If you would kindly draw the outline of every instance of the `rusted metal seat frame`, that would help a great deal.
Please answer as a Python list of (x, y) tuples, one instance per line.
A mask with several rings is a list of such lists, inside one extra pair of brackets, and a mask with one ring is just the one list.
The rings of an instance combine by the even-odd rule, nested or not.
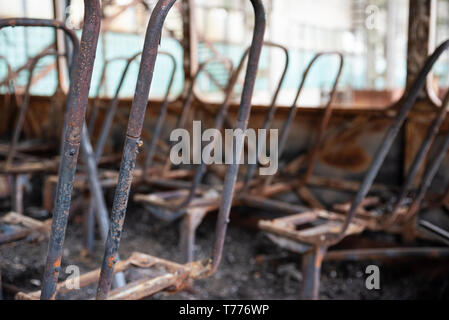
[[(105, 143), (108, 138), (118, 106), (120, 93), (131, 65), (142, 53), (138, 53), (128, 58), (117, 58), (107, 61), (103, 67), (99, 87), (102, 85), (107, 66), (110, 62), (118, 60), (125, 60), (126, 64), (123, 70), (113, 98), (107, 106), (107, 111), (94, 152), (94, 156), (97, 163), (101, 161)], [(86, 240), (86, 251), (91, 252), (93, 247), (94, 237), (95, 216), (94, 212), (98, 199), (95, 197), (90, 200), (87, 210), (85, 222)], [(97, 179), (102, 188), (107, 187), (113, 187), (117, 185), (118, 173), (110, 170), (103, 170), (98, 173)], [(161, 51), (159, 54), (169, 57), (173, 65), (161, 111), (167, 108), (177, 66), (174, 56), (169, 53)], [(44, 199), (45, 207), (50, 210), (49, 206), (53, 201), (53, 186), (57, 181), (58, 176), (48, 176), (45, 181), (44, 194)], [(74, 184), (75, 189), (79, 191), (90, 188), (90, 183), (84, 173), (77, 173), (74, 180), (80, 182)], [(107, 223), (104, 222), (99, 226), (104, 241), (107, 236)], [(94, 106), (91, 121), (95, 123), (95, 112), (98, 108), (94, 100)]]
[[(174, 182), (172, 179), (185, 177), (191, 174), (186, 170), (171, 170), (169, 158), (165, 164), (159, 165), (153, 163), (157, 144), (160, 140), (161, 131), (167, 114), (170, 94), (173, 83), (176, 70), (176, 60), (172, 55), (162, 51), (158, 54), (167, 55), (172, 59), (173, 67), (170, 79), (166, 92), (155, 126), (145, 159), (143, 169), (134, 171), (133, 183), (146, 183), (151, 184), (163, 181), (167, 185), (176, 185), (176, 179)], [(228, 62), (228, 60), (217, 58), (213, 58), (200, 65), (198, 70), (186, 93), (186, 97), (181, 108), (181, 113), (178, 120), (178, 126), (184, 127), (186, 121), (187, 115), (190, 110), (193, 100), (193, 93), (195, 84), (201, 73), (209, 63), (219, 61)], [(103, 149), (102, 145), (106, 139), (106, 134), (109, 130), (113, 115), (118, 101), (114, 102), (115, 108), (108, 108), (108, 113), (100, 137), (97, 152), (97, 160), (101, 154), (98, 151)], [(118, 172), (109, 171), (106, 177), (107, 181), (104, 181), (104, 185), (115, 186), (117, 182)], [(114, 99), (115, 101), (118, 96), (118, 89)], [(124, 77), (122, 77), (121, 86)]]
[[(86, 130), (81, 130), (81, 145), (83, 157), (87, 168), (89, 184), (90, 189), (94, 197), (95, 202), (97, 209), (97, 217), (102, 229), (107, 230), (108, 226), (107, 216), (108, 217), (106, 205), (97, 176), (98, 176), (95, 159), (89, 137)], [(71, 30), (66, 27), (64, 23), (56, 20), (44, 19), (15, 18), (0, 20), (0, 28), (15, 26), (30, 27), (48, 27), (63, 31), (70, 40), (72, 45), (72, 56), (77, 57), (80, 50), (80, 45), (76, 34)], [(14, 157), (14, 147), (17, 143), (21, 129), (23, 125), (25, 114), (28, 109), (30, 95), (29, 91), (34, 68), (40, 59), (49, 55), (60, 56), (51, 52), (39, 54), (32, 62), (30, 68), (29, 80), (26, 87), (25, 96), (13, 137), (12, 142), (12, 146), (6, 163), (11, 162)], [(65, 123), (66, 124), (68, 120), (67, 115), (70, 112), (69, 107), (72, 102), (71, 97), (72, 82), (71, 81), (67, 101), (67, 105)], [(71, 80), (74, 73), (75, 67), (75, 62), (69, 68), (69, 76)], [(64, 132), (63, 137), (66, 133), (66, 126), (64, 126)], [(58, 84), (57, 90), (60, 89)], [(57, 166), (58, 159), (55, 166)]]
[[(119, 186), (114, 201), (111, 227), (106, 247), (97, 294), (97, 299), (105, 299), (108, 295), (120, 239), (120, 235), (126, 211), (126, 203), (129, 196), (129, 192), (135, 160), (142, 124), (139, 120), (139, 112), (144, 113), (146, 105), (142, 100), (148, 98), (150, 83), (146, 86), (147, 81), (138, 81), (135, 97), (131, 114), (125, 146), (124, 158), (122, 162)], [(238, 128), (245, 130), (251, 109), (251, 102), (265, 28), (265, 14), (261, 1), (252, 0), (256, 18), (254, 35), (251, 48), (241, 103), (238, 114)], [(226, 176), (217, 224), (215, 243), (212, 251), (212, 255), (208, 263), (200, 273), (204, 276), (215, 272), (221, 258), (228, 219), (234, 191), (236, 178), (238, 173), (239, 161), (229, 166)], [(151, 71), (154, 67), (154, 56), (151, 52), (158, 44), (164, 18), (176, 0), (161, 0), (157, 4), (150, 20), (139, 75), (143, 77), (153, 72), (146, 72), (146, 67)], [(242, 150), (238, 150), (235, 159), (239, 159), (239, 154)]]
[[(52, 171), (56, 169), (57, 165), (57, 159), (43, 159), (39, 157), (32, 156), (22, 153), (18, 155), (18, 147), (20, 134), (22, 131), (30, 100), (30, 90), (35, 70), (39, 62), (44, 58), (51, 56), (62, 56), (54, 52), (48, 51), (39, 54), (32, 59), (29, 67), (24, 69), (29, 71), (27, 83), (21, 100), (21, 105), (18, 116), (15, 123), (11, 140), (7, 149), (6, 158), (5, 162), (0, 163), (0, 174), (11, 175), (13, 176), (14, 186), (14, 190), (12, 194), (13, 202), (13, 211), (19, 213), (23, 213), (23, 188), (28, 175), (31, 173)], [(21, 163), (19, 164), (14, 161), (18, 157)]]
[[(408, 114), (426, 83), (427, 76), (438, 59), (449, 47), (449, 40), (441, 44), (426, 61), (418, 76), (404, 96), (400, 107), (392, 124), (388, 129), (375, 155), (371, 165), (346, 215), (338, 219), (335, 214), (325, 211), (320, 212), (328, 216), (325, 220), (330, 221), (337, 219), (339, 227), (329, 232), (312, 237), (299, 236), (305, 232), (296, 230), (297, 226), (304, 223), (305, 217), (315, 212), (315, 217), (306, 222), (310, 223), (316, 220), (317, 210), (311, 210), (295, 215), (270, 221), (260, 221), (259, 225), (261, 229), (267, 231), (279, 244), (294, 250), (299, 246), (306, 246), (306, 251), (302, 247), (303, 257), (303, 264), (304, 280), (302, 292), (302, 297), (306, 299), (317, 299), (318, 295), (321, 264), (329, 247), (333, 246), (349, 235), (362, 232), (367, 226), (357, 217), (357, 212), (365, 199), (393, 143), (406, 119)], [(433, 162), (427, 172), (420, 190), (421, 197), (431, 181), (449, 146), (449, 136), (439, 155)], [(427, 138), (432, 137), (436, 128), (435, 123), (439, 122), (441, 116), (446, 111), (440, 111), (431, 127)], [(426, 156), (421, 154), (429, 142), (426, 140), (416, 158), (420, 159)], [(419, 195), (414, 202), (419, 203)], [(291, 220), (295, 223), (287, 223)]]
[[(158, 217), (167, 221), (172, 221), (184, 214), (185, 210), (193, 199), (197, 191), (198, 185), (200, 183), (195, 183), (198, 179), (201, 180), (202, 176), (198, 167), (195, 171), (193, 182), (190, 187), (187, 195), (183, 195), (178, 189), (186, 189), (182, 187), (186, 182), (173, 178), (165, 179), (158, 176), (146, 176), (146, 182), (151, 185), (157, 186), (161, 184), (174, 186), (174, 191), (170, 191), (169, 194), (174, 194), (181, 195), (185, 199), (174, 199), (181, 204), (169, 204), (161, 203), (153, 206), (151, 203), (144, 202), (144, 206), (151, 212)], [(188, 89), (187, 97), (184, 102), (176, 128), (185, 127), (187, 119), (187, 114), (190, 110), (194, 96), (194, 87), (196, 82), (201, 74), (206, 71), (206, 67), (211, 63), (214, 63), (220, 61), (227, 61), (226, 59), (214, 57), (200, 64), (198, 69)], [(215, 124), (216, 129), (222, 126), (229, 102), (230, 98), (230, 90), (225, 88), (225, 100), (219, 110)], [(171, 162), (168, 156), (163, 171), (168, 172), (170, 171), (172, 167)], [(150, 165), (152, 163), (150, 157), (147, 157), (146, 166)], [(233, 76), (231, 76), (229, 82), (233, 82)], [(142, 197), (136, 197), (136, 200), (143, 199)], [(169, 201), (173, 203), (173, 198)], [(182, 211), (182, 213), (178, 213), (178, 211)], [(162, 193), (163, 198), (165, 193)]]
[[(200, 185), (206, 170), (206, 164), (203, 160), (200, 165), (197, 166), (193, 180), (189, 188), (182, 188), (174, 191), (155, 193), (149, 195), (137, 194), (134, 198), (135, 201), (140, 202), (156, 216), (166, 221), (170, 222), (182, 217), (182, 221), (180, 227), (180, 246), (183, 262), (189, 262), (194, 260), (194, 247), (196, 230), (208, 212), (218, 209), (220, 201), (221, 186), (208, 187)], [(250, 47), (243, 54), (238, 65), (230, 78), (228, 83), (224, 100), (217, 114), (213, 128), (219, 130), (223, 128), (231, 97), (238, 79), (243, 69), (245, 61), (248, 56)], [(263, 46), (280, 49), (285, 56), (285, 63), (279, 80), (277, 84), (269, 107), (267, 111), (267, 122), (273, 117), (279, 95), (286, 76), (289, 65), (289, 57), (287, 48), (272, 42), (264, 42)], [(236, 187), (239, 191), (243, 186), (240, 182)], [(215, 136), (213, 141), (216, 141)]]
[[(28, 109), (30, 97), (30, 89), (32, 85), (33, 76), (38, 63), (44, 58), (51, 56), (59, 57), (63, 55), (50, 51), (41, 53), (32, 58), (29, 67), (25, 68), (20, 71), (28, 71), (28, 78), (23, 95), (21, 99), (20, 109), (19, 114), (15, 122), (13, 133), (8, 149), (5, 162), (1, 164), (1, 173), (9, 173), (13, 172), (16, 173), (21, 171), (21, 166), (17, 164), (12, 163), (14, 159), (17, 155), (17, 151), (19, 142), (20, 134), (22, 131), (25, 118)], [(39, 161), (39, 158), (30, 156), (29, 158), (35, 161)], [(45, 170), (45, 166), (37, 167), (36, 170)], [(26, 155), (21, 155), (21, 158), (25, 156)]]
[[(231, 71), (233, 68), (232, 63), (229, 59), (220, 57), (213, 57), (208, 59), (199, 65), (197, 70), (187, 87), (183, 100), (183, 102), (178, 119), (176, 124), (176, 128), (186, 128), (186, 124), (188, 115), (191, 111), (192, 104), (195, 98), (195, 87), (202, 73), (206, 75), (216, 84), (212, 75), (207, 72), (207, 66), (213, 63), (219, 62), (229, 65)], [(171, 189), (176, 189), (183, 185), (183, 181), (177, 181), (181, 178), (186, 178), (190, 176), (192, 172), (191, 170), (176, 169), (172, 168), (172, 164), (168, 156), (161, 172), (161, 173), (156, 174), (158, 170), (149, 175), (145, 175), (144, 179), (147, 184), (154, 186), (168, 187)], [(145, 162), (145, 170), (149, 170), (150, 166), (154, 166), (153, 162), (155, 147), (154, 143), (157, 142), (152, 139), (149, 149), (149, 154)], [(158, 119), (158, 123), (162, 125), (164, 119)], [(222, 88), (217, 84), (218, 89), (225, 91), (227, 88)], [(160, 128), (157, 133), (158, 137), (160, 134)]]
[[(151, 81), (138, 81), (129, 123), (121, 168), (119, 183), (114, 201), (110, 230), (108, 237), (97, 293), (97, 299), (106, 299), (109, 293), (115, 266), (120, 236), (125, 216), (127, 199), (128, 199), (132, 180), (132, 174), (135, 164), (137, 151), (140, 144), (140, 135), (143, 125), (143, 116), (146, 108), (156, 56), (157, 49), (164, 20), (168, 12), (176, 0), (159, 0), (153, 12), (149, 24), (139, 74), (139, 80), (145, 79)], [(239, 165), (239, 161), (234, 161), (227, 171), (216, 231), (216, 236), (211, 258), (206, 261), (188, 264), (188, 274), (184, 276), (183, 268), (177, 268), (175, 277), (177, 284), (182, 284), (184, 279), (194, 279), (209, 276), (216, 271), (221, 259), (231, 204)], [(265, 14), (261, 0), (251, 0), (255, 11), (255, 28), (241, 103), (238, 115), (238, 128), (245, 130), (251, 109), (251, 101), (257, 69), (265, 28)], [(128, 292), (137, 290), (141, 293), (132, 297), (142, 298), (146, 296), (148, 292), (155, 293), (151, 284), (163, 278), (159, 277), (155, 279), (143, 279), (133, 287), (131, 283), (127, 288)], [(167, 286), (159, 287), (157, 291), (167, 290)], [(56, 293), (56, 283), (50, 297)], [(174, 287), (171, 283), (168, 287)]]
[(41, 221), (31, 218), (15, 212), (10, 212), (0, 218), (0, 226), (6, 226), (12, 229), (10, 232), (0, 233), (0, 245), (21, 240), (28, 237), (31, 233), (38, 233), (40, 236), (31, 240), (40, 240), (48, 236), (50, 227), (51, 219), (45, 221)]
[[(333, 105), (338, 85), (344, 65), (344, 56), (339, 52), (332, 52), (321, 52), (316, 54), (307, 65), (298, 88), (295, 98), (289, 110), (287, 118), (282, 127), (279, 141), (278, 152), (279, 156), (282, 156), (290, 130), (291, 125), (296, 115), (297, 109), (297, 104), (311, 71), (316, 62), (323, 56), (336, 56), (339, 60), (339, 66), (334, 80), (332, 84), (332, 88), (329, 99), (324, 109), (324, 112), (314, 144), (308, 153), (307, 158), (309, 159), (307, 172), (304, 179), (300, 179), (300, 189), (304, 189), (311, 177), (321, 143), (326, 129), (333, 111)], [(264, 177), (260, 178), (260, 183), (253, 183), (254, 187), (250, 187), (250, 182), (255, 180), (254, 175), (256, 166), (249, 167), (245, 180), (243, 191), (239, 196), (241, 204), (264, 209), (275, 210), (289, 213), (301, 211), (302, 206), (284, 203), (278, 200), (269, 199), (274, 195), (295, 189), (299, 186), (296, 180), (290, 178), (288, 182), (280, 180), (273, 184), (273, 181), (279, 174)], [(300, 198), (313, 204), (317, 203), (311, 193), (305, 190), (296, 193)], [(275, 109), (266, 115), (264, 130), (271, 127), (274, 119)]]
[[(42, 299), (51, 299), (57, 282), (61, 264), (62, 252), (69, 212), (74, 179), (83, 131), (88, 95), (98, 39), (101, 18), (99, 1), (85, 1), (85, 18), (79, 53), (73, 56), (73, 61), (70, 72), (71, 83), (67, 99), (66, 114), (64, 124), (64, 132), (59, 169), (59, 179), (56, 193), (51, 232), (43, 281)], [(67, 30), (74, 43), (78, 41), (77, 37), (61, 23), (57, 23), (58, 28)]]
[[(44, 51), (31, 59), (29, 66), (20, 71), (29, 70), (28, 79), (23, 96), (20, 110), (14, 127), (13, 134), (4, 165), (1, 166), (0, 173), (14, 175), (14, 179), (13, 210), (19, 213), (23, 213), (23, 188), (26, 177), (29, 173), (44, 172), (48, 172), (56, 169), (58, 165), (58, 159), (44, 159), (27, 156), (25, 158), (25, 163), (21, 164), (12, 163), (17, 154), (18, 141), (24, 124), (26, 114), (29, 106), (30, 96), (30, 90), (35, 69), (40, 60), (46, 57), (51, 56), (58, 57), (62, 55), (51, 51)], [(74, 42), (73, 49), (75, 54), (78, 50), (77, 39), (75, 34), (60, 22), (52, 20), (21, 18), (14, 18), (12, 19), (3, 19), (0, 23), (0, 29), (17, 26), (26, 27), (47, 27), (61, 30)], [(55, 94), (56, 96), (59, 88), (58, 84)], [(27, 161), (32, 159), (32, 162)]]
[[(138, 81), (131, 111), (118, 184), (114, 201), (111, 221), (102, 268), (94, 274), (95, 280), (99, 277), (97, 299), (104, 299), (108, 297), (114, 272), (122, 270), (113, 270), (118, 261), (118, 248), (126, 210), (138, 148), (141, 146), (140, 137), (143, 126), (143, 115), (146, 109), (162, 26), (167, 15), (176, 0), (160, 0), (153, 11), (148, 26), (138, 79), (147, 81)], [(238, 158), (241, 150), (237, 150), (233, 164), (229, 166), (226, 176), (216, 229), (216, 236), (210, 259), (186, 265), (179, 265), (146, 255), (144, 265), (149, 266), (155, 260), (174, 272), (168, 276), (174, 280), (167, 285), (163, 276), (152, 279), (143, 279), (126, 287), (126, 292), (119, 297), (125, 299), (130, 297), (138, 299), (171, 288), (181, 287), (185, 279), (195, 279), (207, 277), (214, 273), (220, 264), (239, 164)], [(58, 287), (57, 282), (59, 273), (68, 212), (70, 205), (70, 193), (64, 193), (61, 187), (61, 183), (67, 183), (70, 190), (74, 175), (74, 170), (66, 170), (62, 164), (61, 169), (65, 175), (60, 175), (61, 180), (57, 192), (61, 196), (57, 198), (47, 261), (42, 290), (34, 296), (18, 294), (18, 298), (28, 298), (55, 299)], [(260, 0), (251, 0), (255, 13), (255, 27), (241, 102), (238, 114), (238, 128), (245, 130), (251, 109), (251, 101), (266, 23), (263, 5)], [(76, 61), (77, 65), (83, 72), (74, 77), (75, 84), (87, 84), (87, 89), (90, 82), (101, 20), (99, 18), (100, 6), (98, 1), (85, 1), (85, 14), (80, 55)], [(73, 129), (82, 129), (87, 101), (87, 91), (81, 90), (82, 104), (72, 111), (78, 111), (79, 116), (67, 132), (68, 138)], [(66, 199), (63, 203), (57, 200), (62, 197)], [(79, 146), (80, 141), (78, 138), (75, 148)], [(71, 163), (67, 160), (63, 163)], [(76, 158), (74, 164), (76, 168)]]
[[(366, 224), (368, 229), (376, 231), (388, 231), (401, 233), (408, 238), (415, 237), (420, 234), (414, 227), (418, 227), (417, 223), (412, 221), (420, 209), (426, 194), (443, 160), (448, 149), (448, 135), (444, 135), (442, 146), (434, 159), (429, 159), (429, 155), (432, 147), (435, 146), (435, 141), (441, 130), (441, 127), (446, 118), (449, 106), (449, 93), (444, 98), (440, 107), (435, 117), (430, 125), (423, 141), (415, 156), (396, 198), (390, 208), (377, 197), (365, 198), (359, 206), (357, 214), (362, 218), (366, 219)], [(408, 194), (412, 191), (414, 182), (420, 169), (425, 166), (426, 160), (428, 163), (428, 167), (417, 189), (416, 195), (409, 204), (404, 203)], [(333, 206), (337, 211), (348, 211), (350, 203)], [(386, 208), (386, 213), (379, 216), (373, 212), (382, 208)]]

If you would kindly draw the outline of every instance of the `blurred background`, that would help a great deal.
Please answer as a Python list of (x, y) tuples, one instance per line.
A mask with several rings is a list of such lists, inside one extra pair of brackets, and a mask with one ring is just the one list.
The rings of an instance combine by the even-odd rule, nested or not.
[[(306, 64), (317, 51), (339, 51), (345, 54), (345, 65), (339, 91), (338, 104), (362, 107), (367, 107), (363, 102), (357, 103), (357, 95), (376, 91), (386, 97), (377, 106), (372, 103), (368, 107), (383, 107), (400, 96), (405, 85), (407, 70), (407, 45), (409, 17), (409, 0), (264, 0), (268, 22), (266, 39), (286, 46), (290, 49), (291, 63), (279, 104), (288, 106), (292, 101)], [(215, 54), (221, 54), (237, 64), (250, 40), (253, 24), (253, 16), (249, 1), (233, 0), (195, 0), (194, 17), (196, 62), (200, 63)], [(109, 22), (104, 24), (96, 62), (91, 94), (95, 94), (104, 61), (120, 57), (128, 57), (141, 50), (147, 22), (157, 0), (123, 0), (103, 1), (103, 15), (107, 17)], [(54, 32), (44, 28), (8, 28), (0, 32), (0, 53), (16, 68), (24, 64), (28, 59), (53, 43)], [(325, 100), (335, 73), (329, 71), (338, 68), (337, 58), (325, 57), (315, 66), (299, 105), (312, 107), (321, 105)], [(284, 58), (279, 49), (263, 49), (254, 102), (262, 105), (269, 104), (271, 95), (279, 78)], [(0, 0), (0, 14), (1, 18), (17, 16), (41, 18), (52, 18), (55, 12), (52, 0), (22, 0), (14, 1)], [(171, 11), (166, 23), (161, 49), (173, 53), (182, 66), (182, 19), (179, 6)], [(50, 56), (40, 67), (42, 71), (38, 81), (31, 89), (34, 95), (51, 95), (56, 85), (55, 64)], [(436, 45), (449, 36), (449, 0), (437, 0)], [(168, 58), (162, 56), (158, 61), (151, 99), (162, 98), (168, 79)], [(82, 26), (83, 0), (70, 0), (64, 13), (69, 25), (78, 31)], [(124, 60), (112, 63), (107, 72), (107, 81), (99, 94), (109, 98), (124, 66)], [(206, 76), (202, 76), (198, 90), (210, 100), (217, 100), (220, 96), (217, 86)], [(448, 52), (435, 68), (435, 77), (440, 88), (448, 87)], [(122, 91), (123, 98), (132, 97), (139, 65), (135, 63)], [(218, 64), (209, 71), (224, 84), (227, 77), (226, 66)], [(184, 76), (180, 69), (176, 77), (173, 95), (179, 95), (183, 87)], [(0, 63), (0, 78), (7, 74), (6, 65)], [(22, 72), (18, 81), (25, 81), (27, 74)], [(10, 45), (10, 39), (14, 39), (14, 45)]]

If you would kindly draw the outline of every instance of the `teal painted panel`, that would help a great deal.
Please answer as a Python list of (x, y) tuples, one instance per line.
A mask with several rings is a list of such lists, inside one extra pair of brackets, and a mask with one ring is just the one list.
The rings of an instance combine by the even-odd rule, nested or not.
[[(0, 54), (8, 59), (13, 68), (17, 68), (25, 63), (28, 56), (33, 56), (52, 43), (54, 35), (52, 30), (45, 28), (28, 28), (26, 34), (24, 28), (17, 27), (4, 29), (0, 33)], [(107, 33), (104, 40), (100, 39), (98, 46), (97, 58), (95, 62), (90, 95), (94, 95), (97, 89), (103, 64), (103, 50), (107, 59), (119, 57), (128, 58), (143, 49), (143, 37), (139, 35), (116, 33)], [(366, 77), (366, 62), (362, 55), (345, 56), (345, 65), (339, 87), (350, 87), (356, 89), (363, 89), (367, 88)], [(338, 59), (334, 57), (322, 57), (315, 65), (306, 84), (306, 88), (329, 88), (334, 78), (338, 65)], [(305, 68), (315, 53), (302, 50), (290, 50), (290, 65), (284, 85), (285, 89), (297, 89)], [(163, 97), (169, 80), (171, 65), (168, 58), (162, 56), (157, 59), (150, 97), (157, 99)], [(172, 53), (176, 58), (178, 65), (172, 93), (173, 97), (180, 94), (184, 85), (184, 76), (182, 62), (183, 53), (181, 45), (176, 40), (169, 38), (163, 38), (159, 49)], [(261, 54), (259, 76), (256, 81), (255, 91), (264, 91), (270, 89), (270, 82), (268, 78), (270, 65), (270, 53), (269, 49), (264, 49)], [(102, 95), (110, 96), (114, 93), (124, 67), (125, 61), (113, 62), (108, 70), (105, 90), (100, 91)], [(56, 71), (51, 71), (32, 88), (32, 95), (52, 95), (56, 86)], [(131, 98), (134, 94), (139, 66), (138, 60), (131, 67), (121, 92), (120, 96), (124, 98)], [(244, 51), (245, 47), (237, 45), (228, 45), (217, 43), (215, 48), (237, 65)], [(399, 67), (395, 68), (394, 85), (399, 88), (404, 86), (406, 74), (406, 63), (405, 58)], [(203, 73), (199, 80), (199, 89), (206, 92), (217, 92), (218, 88)], [(443, 85), (449, 85), (448, 64), (438, 64), (435, 73), (441, 77)], [(198, 52), (200, 62), (205, 61), (212, 56), (212, 52), (200, 43)], [(54, 57), (48, 57), (39, 62), (38, 70), (54, 62)], [(27, 72), (22, 72), (16, 82), (20, 85), (25, 85), (27, 78)], [(6, 75), (6, 65), (0, 61), (0, 79)], [(220, 81), (225, 83), (228, 78), (227, 72), (220, 70)], [(375, 84), (377, 89), (385, 89), (385, 83), (381, 82)], [(236, 88), (236, 92), (240, 92), (242, 88), (240, 83)], [(3, 93), (6, 88), (0, 88)], [(106, 48), (102, 47), (106, 42)]]

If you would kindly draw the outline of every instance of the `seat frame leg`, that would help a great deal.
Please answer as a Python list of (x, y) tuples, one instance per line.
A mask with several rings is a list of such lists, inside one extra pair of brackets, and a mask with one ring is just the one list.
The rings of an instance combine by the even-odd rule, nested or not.
[(181, 261), (184, 263), (192, 262), (194, 258), (194, 250), (196, 234), (196, 230), (201, 223), (204, 217), (208, 213), (207, 209), (203, 208), (195, 208), (193, 209), (189, 209), (182, 219), (180, 226), (180, 238), (179, 245), (181, 253)]
[(14, 186), (12, 192), (13, 190), (12, 199), (12, 210), (17, 213), (19, 214), (23, 214), (24, 210), (23, 205), (23, 198), (25, 185), (27, 182), (28, 176), (25, 174), (18, 174), (13, 176), (13, 184)]
[(95, 219), (94, 212), (95, 208), (92, 208), (94, 205), (92, 201), (90, 201), (90, 195), (85, 198), (89, 200), (85, 202), (88, 204), (84, 208), (83, 218), (84, 244), (85, 253), (88, 255), (94, 254), (93, 253), (95, 238)]
[(327, 247), (316, 247), (311, 250), (303, 254), (302, 259), (303, 285), (302, 286), (301, 299), (306, 300), (318, 300), (319, 298), (320, 277), (321, 273), (321, 267), (324, 256), (327, 250)]

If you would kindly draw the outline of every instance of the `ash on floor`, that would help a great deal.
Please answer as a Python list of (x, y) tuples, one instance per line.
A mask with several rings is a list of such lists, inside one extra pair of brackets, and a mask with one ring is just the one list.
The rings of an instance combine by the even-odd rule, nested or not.
[[(301, 256), (280, 249), (257, 230), (245, 228), (231, 223), (228, 230), (222, 263), (217, 273), (211, 278), (195, 282), (192, 289), (172, 295), (161, 293), (151, 299), (298, 299), (302, 283)], [(447, 274), (448, 262), (436, 261), (414, 260), (412, 264), (408, 261), (394, 261), (383, 263), (374, 261), (350, 262), (327, 262), (323, 263), (320, 292), (320, 299), (449, 299), (449, 278)], [(138, 207), (130, 208), (126, 220), (120, 248), (121, 259), (126, 258), (133, 252), (137, 251), (179, 262), (178, 241), (178, 223), (166, 225)], [(40, 289), (48, 241), (44, 241), (36, 244), (21, 242), (0, 246), (0, 258), (5, 298), (12, 299), (16, 290), (35, 291)], [(82, 226), (72, 221), (67, 230), (61, 276), (61, 280), (70, 275), (64, 272), (69, 265), (77, 265), (83, 273), (99, 267), (102, 261), (103, 245), (97, 233), (93, 256), (83, 256)], [(196, 257), (201, 258), (207, 257), (213, 243), (216, 214), (210, 214), (201, 225), (197, 232)], [(365, 271), (367, 266), (372, 264), (379, 265), (381, 290), (368, 290), (365, 285), (367, 275)], [(91, 287), (82, 295), (64, 296), (69, 299), (86, 298), (95, 294), (95, 287)]]

